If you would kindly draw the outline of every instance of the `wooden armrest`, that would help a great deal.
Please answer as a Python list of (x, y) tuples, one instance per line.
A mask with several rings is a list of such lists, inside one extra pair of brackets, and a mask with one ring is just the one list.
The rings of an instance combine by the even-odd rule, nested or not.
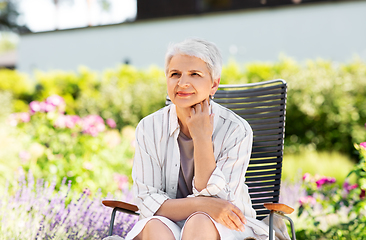
[(139, 210), (137, 206), (136, 205), (124, 202), (115, 200), (103, 200), (102, 203), (105, 206), (113, 208), (117, 207), (123, 209), (128, 210), (133, 212), (137, 212)]
[(286, 214), (291, 214), (294, 210), (294, 209), (284, 204), (278, 203), (263, 203), (264, 207), (268, 209), (268, 210), (275, 211)]

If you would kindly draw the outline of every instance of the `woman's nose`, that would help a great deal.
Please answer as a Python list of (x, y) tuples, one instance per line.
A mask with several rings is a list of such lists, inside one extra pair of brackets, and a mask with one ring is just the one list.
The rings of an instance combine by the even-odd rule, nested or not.
[(178, 82), (178, 85), (181, 87), (186, 87), (190, 84), (189, 82), (189, 78), (187, 76), (183, 75), (182, 75)]

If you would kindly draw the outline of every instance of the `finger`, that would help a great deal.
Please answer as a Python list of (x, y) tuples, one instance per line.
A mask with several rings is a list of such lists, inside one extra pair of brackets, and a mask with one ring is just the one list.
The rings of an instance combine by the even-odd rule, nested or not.
[(195, 109), (197, 113), (201, 112), (202, 110), (202, 108), (201, 103), (199, 103), (195, 105)]
[(208, 113), (209, 113), (209, 102), (205, 99), (202, 103), (202, 111)]
[(193, 107), (195, 106), (191, 107), (191, 115), (194, 115), (196, 113), (196, 109)]
[(235, 213), (242, 223), (243, 224), (247, 224), (247, 221), (244, 215), (240, 209), (236, 207), (234, 207), (233, 210), (234, 214)]
[(228, 228), (232, 230), (237, 230), (237, 228), (235, 224), (228, 218), (226, 218), (222, 219), (223, 223), (222, 224)]
[(232, 221), (236, 228), (235, 229), (235, 230), (240, 231), (242, 231), (242, 233), (245, 229), (244, 225), (239, 217), (233, 212), (231, 212), (228, 216), (231, 221)]
[(210, 115), (210, 123), (213, 124), (214, 122), (214, 118), (215, 114), (213, 113), (211, 114)]

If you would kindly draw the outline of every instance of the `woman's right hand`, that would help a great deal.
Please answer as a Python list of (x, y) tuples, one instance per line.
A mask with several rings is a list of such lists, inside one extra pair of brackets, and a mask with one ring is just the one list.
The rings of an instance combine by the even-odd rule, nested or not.
[(244, 226), (247, 222), (246, 218), (240, 209), (228, 201), (219, 198), (209, 197), (199, 197), (202, 202), (202, 207), (203, 211), (210, 215), (215, 221), (225, 226), (230, 229), (240, 231), (244, 231), (245, 227)]

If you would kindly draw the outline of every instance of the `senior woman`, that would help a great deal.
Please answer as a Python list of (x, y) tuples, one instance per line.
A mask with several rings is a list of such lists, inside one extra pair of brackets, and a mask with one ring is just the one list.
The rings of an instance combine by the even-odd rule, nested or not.
[(165, 240), (170, 239), (268, 239), (268, 226), (255, 219), (255, 215), (245, 182), (245, 173), (250, 159), (253, 134), (250, 126), (246, 121), (231, 111), (215, 103), (211, 98), (218, 89), (222, 64), (220, 53), (215, 44), (199, 39), (189, 39), (170, 46), (167, 52), (165, 69), (168, 94), (173, 104), (166, 107), (142, 119), (136, 129), (136, 150), (132, 175), (134, 194), (141, 214), (140, 219), (126, 237), (127, 240), (132, 239), (136, 240), (153, 239)]

